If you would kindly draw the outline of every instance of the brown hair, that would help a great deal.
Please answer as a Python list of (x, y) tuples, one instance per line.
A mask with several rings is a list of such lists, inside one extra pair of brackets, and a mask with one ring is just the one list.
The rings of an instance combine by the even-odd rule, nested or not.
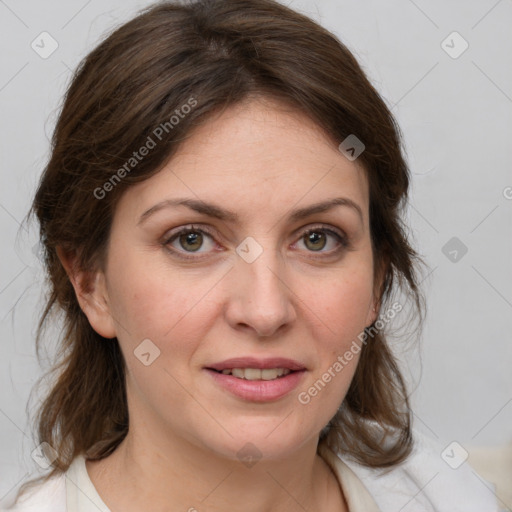
[[(38, 439), (54, 448), (58, 455), (47, 478), (66, 470), (75, 457), (83, 452), (88, 458), (101, 459), (115, 450), (129, 430), (124, 361), (117, 341), (103, 338), (93, 330), (80, 307), (68, 277), (56, 253), (56, 247), (79, 254), (79, 266), (86, 270), (102, 263), (115, 206), (124, 189), (157, 173), (199, 123), (206, 122), (211, 114), (255, 96), (275, 98), (305, 112), (337, 144), (354, 133), (366, 146), (357, 161), (368, 174), (370, 201), (370, 227), (376, 277), (383, 276), (379, 297), (382, 311), (396, 288), (409, 294), (422, 324), (424, 299), (419, 289), (416, 264), (423, 261), (409, 244), (400, 215), (407, 199), (410, 176), (403, 154), (400, 130), (389, 109), (366, 77), (353, 55), (335, 36), (310, 19), (272, 0), (202, 0), (186, 2), (163, 2), (151, 6), (113, 32), (81, 62), (68, 89), (53, 136), (51, 156), (40, 181), (31, 211), (38, 217), (50, 292), (39, 324), (36, 345), (39, 352), (43, 331), (53, 311), (63, 312), (64, 329), (54, 371), (55, 383), (38, 411)], [(405, 460), (413, 447), (411, 415), (405, 383), (382, 329), (375, 329), (363, 346), (355, 376), (339, 410), (319, 438), (367, 467), (388, 468)], [(155, 147), (131, 169), (119, 170), (159, 127), (165, 126)], [(179, 110), (193, 99), (194, 108)], [(179, 115), (179, 123), (169, 121)]]

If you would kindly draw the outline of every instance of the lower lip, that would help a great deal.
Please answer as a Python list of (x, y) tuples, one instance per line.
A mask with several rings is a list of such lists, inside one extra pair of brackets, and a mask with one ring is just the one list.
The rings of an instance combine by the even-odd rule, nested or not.
[(245, 400), (260, 402), (265, 402), (277, 400), (285, 396), (298, 386), (306, 370), (292, 372), (285, 376), (277, 378), (273, 380), (254, 380), (254, 381), (238, 378), (231, 375), (226, 375), (209, 369), (205, 369), (220, 386), (230, 392), (234, 395)]

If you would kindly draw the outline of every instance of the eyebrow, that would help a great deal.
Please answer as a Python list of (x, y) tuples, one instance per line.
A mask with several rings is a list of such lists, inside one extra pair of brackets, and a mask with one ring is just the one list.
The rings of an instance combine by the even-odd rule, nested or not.
[[(224, 221), (229, 221), (233, 223), (239, 223), (240, 219), (239, 215), (232, 211), (223, 208), (217, 205), (200, 200), (187, 198), (178, 198), (176, 199), (168, 199), (158, 203), (143, 213), (138, 221), (138, 225), (144, 222), (153, 214), (163, 209), (171, 207), (185, 206), (199, 213)], [(292, 212), (288, 218), (292, 221), (296, 221), (301, 220), (315, 214), (328, 211), (338, 206), (342, 206), (350, 208), (356, 211), (363, 223), (363, 213), (361, 207), (350, 198), (339, 197), (316, 203), (306, 207), (297, 209)]]

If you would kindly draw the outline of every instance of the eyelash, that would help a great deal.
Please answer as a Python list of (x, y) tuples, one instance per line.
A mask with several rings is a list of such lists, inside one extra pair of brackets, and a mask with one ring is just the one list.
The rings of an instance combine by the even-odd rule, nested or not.
[[(179, 231), (168, 236), (163, 240), (162, 245), (168, 250), (180, 258), (186, 260), (199, 260), (203, 258), (203, 256), (185, 256), (183, 252), (169, 247), (170, 244), (180, 236), (185, 234), (196, 233), (206, 234), (212, 238), (215, 236), (211, 230), (204, 227), (200, 227), (193, 225), (189, 225), (180, 229)], [(350, 244), (348, 238), (343, 234), (320, 225), (309, 228), (303, 232), (299, 240), (314, 232), (317, 233), (319, 232), (331, 235), (335, 237), (340, 245), (339, 247), (327, 253), (327, 256), (332, 256), (344, 250), (350, 249)], [(314, 255), (313, 258), (317, 258)]]

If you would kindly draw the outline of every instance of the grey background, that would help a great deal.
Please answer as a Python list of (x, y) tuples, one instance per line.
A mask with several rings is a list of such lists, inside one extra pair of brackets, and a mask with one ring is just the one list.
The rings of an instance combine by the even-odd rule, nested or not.
[[(413, 176), (410, 206), (406, 214), (413, 242), (431, 268), (423, 283), (428, 305), (428, 316), (420, 343), (410, 343), (400, 354), (411, 384), (415, 426), (445, 446), (455, 440), (469, 451), (473, 445), (495, 445), (512, 441), (512, 235), (512, 175), (511, 171), (512, 77), (510, 58), (512, 51), (512, 0), (428, 1), (397, 0), (379, 1), (296, 0), (287, 4), (306, 13), (337, 34), (354, 53), (395, 114), (402, 129)], [(0, 73), (0, 228), (2, 233), (0, 279), (0, 499), (9, 497), (18, 482), (36, 469), (30, 453), (36, 446), (25, 411), (30, 391), (42, 372), (33, 350), (35, 329), (41, 309), (44, 279), (34, 246), (37, 241), (36, 226), (23, 224), (38, 178), (48, 157), (49, 142), (60, 103), (73, 70), (107, 30), (127, 20), (150, 2), (113, 0), (33, 1), (0, 0), (0, 39), (2, 50)], [(30, 46), (44, 30), (58, 42), (57, 50), (44, 60)], [(441, 43), (456, 30), (470, 46), (457, 58), (449, 57)], [(446, 41), (453, 53), (463, 47), (453, 36)], [(461, 258), (461, 243), (468, 249)]]

